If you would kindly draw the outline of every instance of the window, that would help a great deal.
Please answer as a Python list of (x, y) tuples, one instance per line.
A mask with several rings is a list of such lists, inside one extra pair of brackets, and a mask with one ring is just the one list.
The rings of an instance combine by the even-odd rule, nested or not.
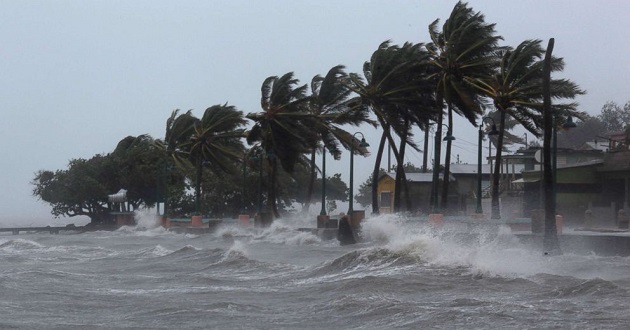
[(380, 207), (385, 207), (390, 208), (391, 206), (391, 192), (389, 191), (382, 191), (380, 195), (380, 204), (379, 202)]

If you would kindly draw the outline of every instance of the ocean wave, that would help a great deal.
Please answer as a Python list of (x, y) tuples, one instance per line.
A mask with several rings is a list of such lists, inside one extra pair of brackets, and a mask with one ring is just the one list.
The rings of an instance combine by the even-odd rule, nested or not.
[(295, 246), (320, 244), (322, 241), (319, 237), (309, 232), (304, 232), (298, 231), (296, 227), (281, 221), (275, 221), (271, 226), (259, 232), (252, 237), (252, 240), (278, 244)]
[(585, 296), (596, 296), (608, 297), (613, 295), (626, 296), (627, 294), (627, 289), (615, 284), (614, 282), (609, 281), (599, 278), (584, 280), (575, 278), (568, 276), (547, 276), (542, 283), (546, 286), (554, 286), (544, 295), (549, 295), (558, 298), (569, 298)]
[(44, 248), (45, 246), (34, 241), (29, 240), (25, 239), (11, 239), (0, 244), (0, 249), (11, 251), (16, 251), (31, 250)]
[(395, 251), (385, 248), (373, 247), (370, 248), (355, 250), (324, 264), (317, 268), (312, 273), (313, 276), (319, 276), (331, 274), (337, 274), (349, 272), (364, 271), (372, 271), (384, 268), (411, 265), (416, 265), (422, 262), (416, 255), (407, 253), (402, 251)]

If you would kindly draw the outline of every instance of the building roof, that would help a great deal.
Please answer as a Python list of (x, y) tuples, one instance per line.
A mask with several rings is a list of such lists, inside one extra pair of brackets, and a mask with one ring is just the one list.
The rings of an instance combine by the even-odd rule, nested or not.
[[(450, 170), (451, 174), (456, 175), (470, 175), (478, 173), (478, 164), (450, 164)], [(524, 164), (509, 164), (509, 169), (511, 174), (513, 167), (515, 173), (521, 173), (524, 169)], [(482, 174), (491, 174), (491, 169), (490, 164), (482, 164)]]
[[(422, 182), (432, 182), (433, 180), (433, 174), (432, 172), (429, 172), (425, 173), (406, 173), (406, 177), (408, 181), (421, 183)], [(393, 172), (389, 172), (384, 174), (381, 178), (386, 175), (393, 179), (395, 179), (397, 173)], [(439, 176), (440, 180), (443, 179), (443, 173), (439, 173)], [(451, 174), (450, 179), (450, 181), (454, 181), (455, 179)]]
[(583, 150), (597, 150), (605, 152), (609, 150), (609, 144), (608, 142), (594, 141), (589, 141), (591, 142), (586, 142), (578, 149)]

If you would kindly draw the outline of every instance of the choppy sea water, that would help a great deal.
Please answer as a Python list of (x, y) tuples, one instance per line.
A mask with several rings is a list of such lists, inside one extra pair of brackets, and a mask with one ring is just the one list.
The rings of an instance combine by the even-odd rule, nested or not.
[(350, 246), (340, 246), (337, 241), (324, 241), (310, 234), (297, 231), (306, 221), (297, 219), (279, 220), (265, 230), (227, 225), (210, 235), (177, 234), (150, 226), (128, 227), (112, 232), (0, 235), (0, 329), (489, 329), (630, 329), (630, 260), (625, 257), (604, 257), (593, 254), (573, 254), (567, 250), (562, 256), (545, 257), (540, 250), (524, 247), (509, 233), (476, 236), (474, 240), (459, 241), (456, 235), (429, 229), (401, 218), (382, 216), (366, 220), (363, 232), (368, 242)]

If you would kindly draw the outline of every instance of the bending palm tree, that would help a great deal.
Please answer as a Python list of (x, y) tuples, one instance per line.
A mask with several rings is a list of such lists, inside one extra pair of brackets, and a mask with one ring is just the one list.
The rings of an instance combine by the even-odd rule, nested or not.
[[(349, 108), (346, 101), (352, 92), (341, 82), (348, 77), (344, 70), (344, 66), (339, 65), (330, 69), (325, 77), (317, 75), (312, 79), (310, 100), (307, 111), (317, 119), (315, 129), (320, 138), (318, 139), (323, 142), (322, 153), (322, 158), (325, 159), (326, 149), (337, 160), (340, 158), (341, 152), (339, 144), (349, 149), (352, 142), (352, 134), (341, 128), (341, 125), (350, 125), (357, 126), (363, 122), (367, 122), (376, 125), (373, 121), (368, 118), (368, 112)], [(311, 200), (316, 173), (315, 157), (317, 149), (313, 149), (311, 153), (309, 185), (308, 184), (306, 203), (303, 211), (307, 211)], [(364, 151), (362, 148), (357, 148), (359, 152)]]
[(244, 149), (241, 139), (245, 136), (245, 130), (241, 128), (246, 123), (241, 112), (234, 107), (226, 105), (213, 105), (205, 110), (203, 117), (199, 119), (193, 116), (190, 111), (178, 116), (178, 111), (174, 111), (167, 121), (167, 128), (165, 142), (165, 148), (172, 156), (178, 166), (186, 168), (196, 167), (195, 193), (196, 213), (200, 212), (202, 166), (206, 164), (210, 165), (212, 170), (219, 172), (235, 173), (233, 164), (241, 159)]
[[(442, 27), (442, 31), (437, 30), (439, 20), (434, 21), (429, 27), (429, 31), (432, 42), (427, 45), (434, 71), (432, 79), (436, 82), (437, 87), (436, 106), (439, 111), (443, 109), (445, 101), (447, 106), (448, 126), (453, 131), (453, 111), (460, 115), (466, 117), (474, 126), (478, 115), (482, 113), (478, 94), (465, 82), (469, 79), (486, 76), (496, 67), (496, 58), (494, 54), (498, 46), (498, 41), (503, 39), (495, 34), (495, 24), (487, 24), (480, 12), (475, 13), (466, 3), (458, 2)], [(448, 178), (450, 168), (451, 146), (452, 141), (448, 141), (445, 156), (445, 169), (444, 178)], [(449, 180), (444, 179), (441, 201), (442, 207), (447, 207), (447, 201)], [(442, 127), (442, 117), (438, 116), (437, 125)], [(440, 144), (436, 144), (436, 155), (439, 155)]]
[[(372, 179), (372, 212), (378, 215), (379, 211), (377, 189), (378, 178), (385, 142), (389, 141), (395, 156), (399, 164), (403, 164), (403, 158), (392, 138), (391, 129), (406, 143), (417, 149), (415, 143), (411, 140), (410, 129), (411, 123), (418, 124), (427, 118), (434, 119), (434, 113), (418, 106), (427, 102), (425, 90), (426, 86), (423, 73), (425, 69), (422, 59), (424, 52), (421, 44), (406, 43), (401, 47), (392, 45), (387, 41), (382, 43), (372, 55), (370, 61), (365, 63), (363, 67), (364, 80), (356, 74), (350, 74), (348, 87), (359, 96), (351, 100), (354, 108), (368, 108), (372, 110), (383, 130), (376, 157)], [(404, 177), (404, 171), (400, 170), (396, 174)]]
[(261, 101), (262, 113), (250, 113), (246, 117), (255, 123), (248, 135), (247, 140), (249, 144), (258, 142), (262, 148), (263, 152), (261, 156), (266, 158), (271, 171), (269, 178), (268, 199), (275, 217), (280, 216), (277, 206), (276, 197), (276, 180), (278, 160), (285, 172), (292, 173), (295, 165), (305, 153), (309, 153), (316, 147), (319, 137), (315, 129), (317, 122), (316, 118), (306, 112), (306, 103), (309, 99), (306, 95), (307, 85), (297, 86), (300, 82), (293, 77), (293, 73), (289, 72), (281, 77), (273, 76), (268, 78), (264, 81), (261, 89), (262, 95)]
[[(505, 48), (500, 51), (501, 59), (500, 65), (496, 72), (487, 78), (469, 79), (468, 82), (473, 85), (485, 95), (493, 100), (495, 107), (500, 114), (499, 124), (500, 126), (496, 151), (496, 161), (493, 175), (492, 198), (492, 219), (500, 219), (500, 210), (499, 199), (500, 187), (499, 182), (505, 131), (507, 117), (512, 117), (527, 130), (536, 136), (540, 136), (543, 125), (542, 109), (543, 103), (542, 83), (543, 73), (543, 57), (545, 53), (540, 40), (527, 40), (518, 45), (515, 49)], [(557, 99), (572, 99), (576, 96), (585, 93), (574, 83), (567, 79), (550, 80), (551, 97)], [(554, 104), (551, 108), (557, 119), (564, 118), (571, 116), (584, 117), (584, 113), (576, 111), (577, 103), (569, 103), (565, 104)], [(551, 58), (552, 71), (562, 71), (565, 62), (560, 58)]]

